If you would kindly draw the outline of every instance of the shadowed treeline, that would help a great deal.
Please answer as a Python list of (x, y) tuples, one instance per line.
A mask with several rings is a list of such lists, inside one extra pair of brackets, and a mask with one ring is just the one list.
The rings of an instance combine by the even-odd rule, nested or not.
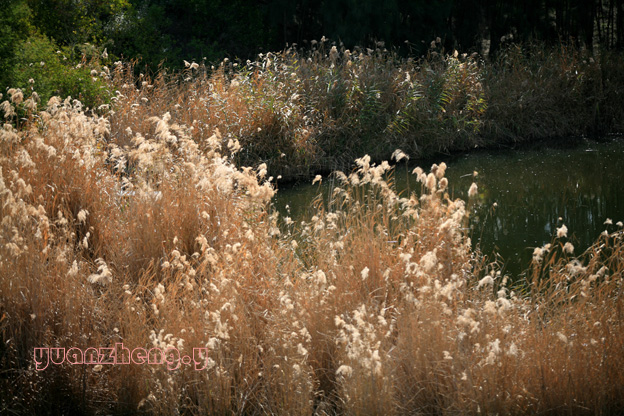
[(253, 59), (260, 52), (279, 50), (294, 43), (308, 47), (311, 41), (325, 36), (350, 49), (357, 45), (370, 46), (380, 40), (388, 47), (416, 55), (425, 53), (432, 38), (440, 37), (445, 48), (479, 53), (483, 55), (494, 54), (510, 42), (540, 41), (552, 44), (573, 41), (576, 47), (610, 49), (624, 47), (623, 0), (529, 0), (525, 1), (497, 0), (479, 1), (473, 0), (407, 1), (345, 0), (321, 1), (299, 0), (266, 0), (255, 2), (212, 0), (44, 0), (4, 0), (0, 16), (0, 59), (13, 59), (19, 52), (18, 41), (45, 36), (58, 46), (73, 48), (86, 42), (105, 48), (118, 57), (139, 58), (154, 70), (164, 60), (166, 66), (176, 67), (182, 59), (217, 61), (225, 58)]

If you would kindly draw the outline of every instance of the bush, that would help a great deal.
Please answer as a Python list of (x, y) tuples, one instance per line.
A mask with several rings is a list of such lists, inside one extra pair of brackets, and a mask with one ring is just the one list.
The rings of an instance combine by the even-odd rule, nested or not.
[[(70, 96), (81, 101), (86, 107), (95, 108), (102, 104), (109, 103), (112, 96), (110, 85), (106, 81), (108, 76), (102, 69), (97, 59), (92, 55), (89, 60), (86, 53), (77, 54), (67, 48), (59, 49), (54, 41), (42, 35), (35, 34), (20, 42), (17, 48), (14, 65), (9, 75), (13, 87), (18, 87), (25, 91), (36, 91), (44, 104), (53, 96), (65, 97)], [(81, 56), (77, 63), (76, 55)]]
[(16, 53), (19, 49), (17, 47), (21, 40), (25, 39), (32, 31), (30, 23), (31, 14), (29, 7), (22, 1), (18, 0), (4, 0), (0, 9), (0, 88), (3, 90), (5, 86), (11, 85), (11, 81), (9, 77), (11, 71), (14, 66)]

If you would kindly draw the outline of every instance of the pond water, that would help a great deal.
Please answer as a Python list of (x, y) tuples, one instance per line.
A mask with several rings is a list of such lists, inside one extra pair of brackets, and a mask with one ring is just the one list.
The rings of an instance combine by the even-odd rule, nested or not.
[[(482, 252), (491, 258), (496, 251), (505, 263), (505, 271), (517, 276), (530, 264), (533, 248), (551, 242), (557, 228), (564, 224), (568, 227), (568, 239), (576, 248), (575, 253), (579, 254), (592, 244), (603, 230), (616, 230), (618, 221), (624, 221), (624, 139), (616, 138), (605, 142), (581, 141), (571, 148), (559, 148), (545, 145), (530, 149), (480, 151), (458, 156), (440, 157), (435, 160), (410, 162), (410, 166), (400, 163), (396, 170), (395, 177), (398, 190), (406, 190), (408, 177), (412, 188), (417, 184), (409, 172), (417, 165), (428, 171), (432, 163), (447, 162), (446, 175), (449, 181), (449, 194), (454, 198), (467, 199), (467, 192), (474, 179), (479, 186), (478, 202), (471, 205), (470, 230), (473, 246), (479, 246)], [(275, 199), (275, 207), (285, 216), (289, 205), (289, 215), (295, 220), (304, 219), (310, 212), (310, 202), (321, 190), (327, 195), (332, 184), (326, 177), (322, 185), (301, 184), (280, 188)], [(605, 225), (606, 219), (612, 219), (613, 225)], [(473, 170), (479, 172), (475, 180), (472, 175)]]

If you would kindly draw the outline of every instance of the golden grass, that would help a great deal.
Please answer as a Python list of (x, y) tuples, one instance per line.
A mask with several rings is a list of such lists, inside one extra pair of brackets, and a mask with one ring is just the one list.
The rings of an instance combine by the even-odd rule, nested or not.
[[(275, 189), (265, 178), (267, 168), (236, 168), (237, 146), (226, 137), (191, 118), (199, 103), (184, 99), (175, 122), (167, 107), (132, 106), (141, 93), (154, 102), (165, 86), (119, 94), (116, 113), (105, 118), (85, 114), (79, 103), (53, 99), (45, 112), (31, 112), (19, 131), (7, 123), (1, 129), (0, 156), (0, 405), (3, 412), (67, 414), (135, 413), (164, 414), (616, 414), (624, 410), (624, 357), (622, 284), (624, 236), (620, 226), (602, 235), (584, 255), (576, 258), (564, 249), (564, 232), (537, 256), (528, 280), (513, 284), (491, 264), (485, 264), (463, 233), (469, 201), (449, 199), (443, 165), (413, 171), (419, 188), (410, 195), (396, 195), (388, 163), (373, 164), (368, 156), (356, 160), (357, 169), (348, 175), (337, 172), (337, 185), (328, 204), (319, 202), (311, 221), (289, 225), (269, 207)], [(197, 372), (191, 365), (170, 371), (166, 365), (52, 365), (40, 372), (34, 366), (35, 347), (109, 347), (121, 342), (128, 348), (173, 348), (191, 356), (194, 348), (207, 348), (206, 368)]]

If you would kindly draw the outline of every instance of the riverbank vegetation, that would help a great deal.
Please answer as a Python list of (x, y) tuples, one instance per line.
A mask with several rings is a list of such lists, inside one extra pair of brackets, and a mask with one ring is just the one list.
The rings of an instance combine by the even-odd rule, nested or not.
[[(203, 62), (180, 62), (181, 71), (170, 73), (164, 69), (153, 75), (139, 73), (132, 63), (112, 62), (106, 53), (91, 47), (85, 50), (81, 62), (73, 66), (63, 65), (55, 53), (53, 61), (34, 59), (36, 68), (25, 71), (19, 84), (24, 95), (36, 90), (40, 108), (56, 92), (80, 98), (82, 103), (110, 121), (112, 135), (122, 143), (130, 142), (135, 132), (145, 133), (150, 129), (149, 116), (169, 112), (172, 123), (193, 126), (192, 138), (197, 142), (219, 128), (223, 142), (238, 141), (241, 149), (231, 156), (238, 167), (266, 164), (269, 174), (287, 180), (308, 178), (337, 169), (350, 169), (353, 160), (367, 153), (376, 163), (388, 159), (396, 148), (402, 149), (413, 158), (470, 150), (477, 147), (514, 146), (520, 143), (556, 139), (563, 142), (572, 137), (599, 137), (624, 131), (624, 108), (621, 97), (624, 86), (621, 54), (609, 51), (593, 54), (563, 45), (554, 48), (539, 44), (509, 45), (493, 60), (484, 61), (479, 55), (445, 51), (438, 41), (432, 41), (427, 55), (420, 58), (402, 58), (380, 44), (373, 49), (357, 48), (351, 51), (323, 39), (308, 50), (289, 48), (279, 53), (260, 54), (255, 61), (235, 62), (226, 59), (213, 66)], [(55, 79), (65, 79), (54, 88)]]
[[(121, 86), (111, 106), (89, 111), (77, 100), (52, 98), (41, 112), (34, 94), (12, 89), (2, 107), (6, 121), (0, 132), (0, 410), (20, 414), (415, 414), (620, 414), (624, 409), (624, 341), (622, 337), (624, 235), (621, 223), (610, 220), (592, 248), (577, 254), (562, 223), (550, 245), (535, 248), (534, 261), (524, 280), (513, 282), (473, 249), (464, 229), (478, 186), (477, 176), (466, 201), (449, 199), (445, 164), (413, 172), (413, 193), (400, 195), (394, 191), (391, 166), (361, 156), (352, 172), (334, 174), (337, 185), (327, 206), (319, 201), (312, 219), (296, 224), (272, 211), (270, 201), (275, 191), (266, 163), (249, 169), (235, 165), (245, 158), (246, 137), (229, 130), (257, 117), (248, 134), (260, 135), (276, 116), (307, 107), (302, 105), (273, 110), (290, 101), (268, 99), (277, 92), (297, 103), (285, 80), (298, 77), (280, 69), (289, 55), (264, 57), (264, 69), (246, 76), (229, 71), (227, 62), (210, 77), (190, 63), (183, 80), (177, 85), (161, 77)], [(135, 364), (52, 364), (38, 372), (34, 348), (113, 347), (119, 342), (128, 348), (160, 348), (193, 357), (193, 348), (204, 348), (199, 365)], [(451, 124), (483, 87), (462, 75), (480, 67), (471, 57), (437, 57), (448, 69), (457, 61), (454, 79), (465, 93), (464, 99), (450, 102), (435, 122)], [(349, 72), (377, 62), (377, 52), (340, 62), (343, 83), (377, 75), (374, 71)], [(401, 82), (421, 82), (415, 74), (402, 69)], [(110, 82), (123, 79), (127, 67), (117, 65)], [(261, 91), (266, 100), (245, 101), (248, 91)], [(335, 73), (332, 67), (306, 80), (311, 83)], [(316, 98), (321, 113), (332, 92)], [(311, 62), (301, 63), (299, 71), (320, 70)], [(218, 102), (223, 111), (206, 112), (208, 104)], [(376, 102), (392, 104), (383, 90)], [(466, 120), (461, 129), (474, 129)]]
[[(402, 59), (380, 45), (375, 49), (340, 50), (328, 42), (321, 42), (308, 51), (288, 49), (278, 54), (261, 55), (257, 61), (237, 64), (226, 60), (214, 69), (189, 62), (182, 79), (175, 83), (162, 76), (155, 83), (143, 81), (138, 88), (127, 88), (136, 84), (126, 77), (119, 90), (135, 99), (124, 101), (138, 114), (169, 111), (174, 119), (189, 125), (193, 122), (199, 135), (219, 128), (224, 137), (238, 140), (242, 149), (235, 158), (239, 166), (266, 163), (271, 174), (289, 179), (350, 167), (355, 158), (368, 153), (376, 163), (389, 158), (398, 147), (414, 158), (489, 146), (512, 146), (520, 142), (579, 136), (600, 136), (624, 131), (624, 107), (620, 96), (624, 86), (620, 55), (610, 52), (597, 57), (563, 46), (552, 49), (535, 45), (512, 45), (494, 62), (485, 62), (478, 56), (445, 51), (433, 40), (429, 53), (421, 59)], [(130, 112), (129, 106), (117, 113)]]

